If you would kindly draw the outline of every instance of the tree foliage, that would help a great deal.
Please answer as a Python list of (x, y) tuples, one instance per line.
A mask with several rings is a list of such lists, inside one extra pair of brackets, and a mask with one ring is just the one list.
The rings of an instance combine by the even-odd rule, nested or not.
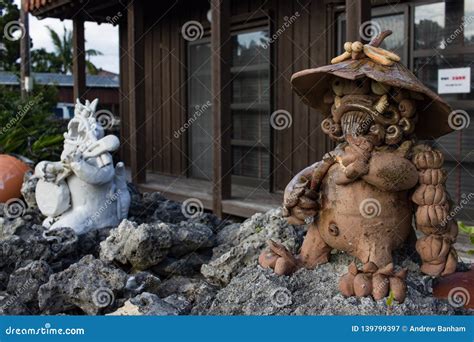
[[(72, 55), (73, 48), (72, 31), (63, 26), (63, 31), (62, 35), (58, 34), (55, 30), (48, 26), (47, 26), (54, 48), (54, 52), (50, 53), (42, 49), (32, 51), (32, 62), (33, 70), (39, 72), (47, 72), (72, 73), (73, 53)], [(90, 74), (97, 74), (98, 70), (96, 66), (90, 61), (90, 57), (102, 55), (100, 51), (93, 49), (87, 49), (85, 52), (87, 58), (86, 63), (87, 72)]]
[(18, 21), (20, 15), (18, 7), (13, 2), (13, 0), (0, 0), (0, 43), (3, 43), (5, 50), (0, 52), (0, 70), (4, 70), (15, 71), (19, 70), (19, 65), (18, 61), (20, 56), (20, 40), (11, 40), (7, 39), (3, 33), (6, 25), (15, 21)]
[(22, 101), (19, 90), (6, 87), (0, 87), (0, 153), (12, 153), (21, 155), (31, 159), (36, 162), (46, 159), (49, 160), (56, 160), (59, 158), (62, 148), (64, 125), (61, 121), (55, 119), (53, 115), (53, 109), (57, 101), (57, 91), (54, 87), (35, 85), (33, 93), (26, 99)]

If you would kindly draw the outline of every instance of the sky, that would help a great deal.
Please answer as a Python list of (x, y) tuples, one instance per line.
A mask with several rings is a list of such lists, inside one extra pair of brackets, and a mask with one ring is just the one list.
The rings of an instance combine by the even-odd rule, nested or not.
[[(85, 22), (85, 49), (95, 49), (100, 51), (104, 54), (101, 56), (91, 57), (91, 62), (95, 64), (98, 68), (117, 73), (119, 72), (118, 41), (118, 26), (114, 26), (110, 24), (103, 24), (99, 25), (92, 22)], [(48, 51), (53, 51), (53, 46), (46, 26), (51, 26), (61, 37), (64, 25), (67, 29), (72, 30), (72, 21), (68, 20), (61, 21), (58, 19), (47, 18), (40, 20), (30, 14), (29, 18), (30, 30), (30, 34), (33, 44), (32, 49), (44, 48)], [(15, 0), (16, 5), (20, 7), (20, 0)]]

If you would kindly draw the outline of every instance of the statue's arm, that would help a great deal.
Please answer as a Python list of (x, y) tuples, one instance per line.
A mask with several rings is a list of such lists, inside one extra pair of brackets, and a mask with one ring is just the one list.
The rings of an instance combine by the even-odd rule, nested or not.
[(99, 166), (90, 163), (83, 159), (78, 160), (80, 161), (71, 162), (70, 166), (72, 171), (82, 180), (86, 182), (86, 183), (99, 185), (109, 182), (113, 179), (114, 175), (114, 168), (112, 162), (108, 163), (107, 165)]
[(56, 175), (64, 170), (62, 163), (60, 162), (41, 161), (36, 165), (34, 175), (39, 178), (42, 179), (49, 180), (53, 181), (56, 177)]
[(283, 216), (288, 218), (288, 223), (300, 225), (304, 224), (306, 219), (314, 217), (319, 209), (318, 201), (318, 192), (320, 184), (327, 173), (330, 167), (335, 161), (332, 154), (328, 152), (322, 161), (319, 161), (307, 167), (296, 174), (287, 185), (285, 189), (283, 207)]
[(416, 248), (422, 260), (422, 265), (421, 269), (423, 273), (433, 276), (446, 275), (455, 272), (457, 261), (457, 254), (452, 245), (454, 244), (458, 233), (457, 223), (451, 214), (452, 204), (445, 187), (446, 177), (447, 179), (446, 171), (442, 168), (444, 160), (443, 154), (439, 151), (432, 148), (426, 145), (418, 145), (414, 150), (413, 161), (419, 173), (419, 182), (412, 196), (412, 200), (415, 205), (415, 216), (416, 228), (425, 235), (418, 240), (416, 244)]

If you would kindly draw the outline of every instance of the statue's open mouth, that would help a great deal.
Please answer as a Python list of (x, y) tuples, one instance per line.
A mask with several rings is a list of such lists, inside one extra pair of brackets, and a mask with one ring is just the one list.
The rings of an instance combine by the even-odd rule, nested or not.
[(349, 111), (344, 113), (341, 119), (341, 126), (344, 136), (350, 135), (357, 136), (366, 134), (369, 130), (371, 125), (373, 124), (373, 120), (370, 114), (363, 111)]

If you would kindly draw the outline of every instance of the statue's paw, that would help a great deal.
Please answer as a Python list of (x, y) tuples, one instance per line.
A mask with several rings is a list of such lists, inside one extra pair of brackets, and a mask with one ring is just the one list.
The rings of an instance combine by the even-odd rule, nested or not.
[(375, 300), (379, 300), (391, 294), (395, 300), (401, 303), (405, 300), (407, 287), (405, 282), (407, 271), (404, 269), (395, 273), (391, 263), (384, 267), (379, 269), (374, 264), (370, 262), (364, 266), (363, 270), (358, 270), (354, 262), (350, 264), (348, 273), (341, 276), (339, 283), (339, 291), (346, 297), (354, 296), (361, 297), (366, 297), (371, 295)]
[(54, 218), (50, 217), (47, 217), (43, 220), (42, 225), (43, 227), (48, 229), (52, 226), (54, 222)]
[(281, 275), (289, 275), (295, 272), (299, 268), (299, 264), (297, 259), (286, 249), (286, 247), (272, 240), (267, 241), (269, 248), (261, 253), (259, 257), (259, 263), (262, 267), (267, 268), (273, 269), (276, 274)]

